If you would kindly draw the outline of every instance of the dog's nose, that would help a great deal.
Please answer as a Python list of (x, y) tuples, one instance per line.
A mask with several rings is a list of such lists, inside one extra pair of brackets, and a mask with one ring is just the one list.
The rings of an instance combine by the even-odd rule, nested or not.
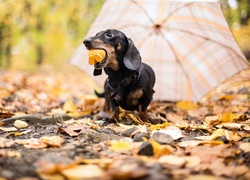
[(92, 39), (90, 38), (85, 39), (83, 42), (85, 45), (90, 45), (92, 41)]

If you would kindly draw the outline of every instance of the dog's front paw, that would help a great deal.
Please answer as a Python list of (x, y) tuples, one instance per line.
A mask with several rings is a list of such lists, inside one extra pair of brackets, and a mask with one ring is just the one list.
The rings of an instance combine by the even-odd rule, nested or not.
[(139, 116), (142, 121), (154, 124), (158, 124), (162, 123), (162, 120), (156, 117), (151, 116), (146, 112), (139, 112)]

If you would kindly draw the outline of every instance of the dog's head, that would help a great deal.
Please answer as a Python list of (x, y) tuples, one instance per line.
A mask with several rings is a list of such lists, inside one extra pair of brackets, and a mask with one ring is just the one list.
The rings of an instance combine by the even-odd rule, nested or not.
[(98, 32), (95, 36), (87, 38), (83, 42), (88, 50), (93, 49), (101, 49), (105, 50), (106, 54), (106, 56), (104, 60), (98, 63), (94, 64), (95, 69), (99, 70), (105, 67), (110, 68), (116, 71), (118, 71), (121, 67), (125, 67), (131, 70), (133, 70), (138, 71), (141, 63), (141, 59), (139, 51), (137, 49), (131, 39), (127, 38), (125, 34), (122, 32), (117, 30), (111, 29), (113, 30), (109, 29), (104, 31)]

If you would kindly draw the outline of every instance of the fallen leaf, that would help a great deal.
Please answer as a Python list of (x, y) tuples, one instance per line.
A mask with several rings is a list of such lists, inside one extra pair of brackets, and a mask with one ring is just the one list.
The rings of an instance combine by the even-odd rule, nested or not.
[(207, 124), (212, 125), (217, 124), (219, 120), (219, 116), (217, 115), (213, 115), (215, 116), (206, 116), (204, 120)]
[(0, 137), (0, 148), (8, 148), (12, 146), (13, 144), (14, 146), (14, 142), (13, 139), (8, 139)]
[(90, 165), (78, 165), (71, 168), (68, 168), (61, 171), (62, 174), (68, 179), (75, 179), (73, 180), (80, 179), (101, 179), (105, 174), (103, 170), (98, 166), (97, 165), (93, 165), (89, 164)]
[(24, 145), (24, 147), (28, 148), (31, 149), (29, 148), (35, 149), (39, 149), (47, 147), (47, 144), (46, 144), (42, 142), (38, 139), (37, 138), (33, 138), (31, 139), (16, 139), (15, 141), (16, 143)]
[(181, 128), (184, 128), (189, 126), (189, 123), (185, 120), (183, 120), (183, 117), (175, 114), (173, 113), (168, 113), (167, 115), (167, 119), (172, 122), (177, 126)]
[(249, 143), (244, 143), (240, 144), (239, 148), (245, 152), (246, 153), (250, 152), (250, 143), (248, 142)]
[(192, 110), (197, 108), (198, 106), (192, 101), (178, 101), (176, 105), (176, 107), (177, 107), (183, 110)]
[[(133, 179), (141, 179), (146, 176), (147, 176), (149, 172), (148, 171), (145, 167), (145, 162), (141, 159), (132, 157), (124, 156), (116, 157), (118, 158), (113, 158), (113, 163), (111, 164), (110, 165), (107, 171), (108, 175), (111, 175), (110, 179)], [(145, 157), (144, 155), (143, 157)]]
[(58, 130), (58, 133), (64, 131), (69, 135), (72, 136), (77, 136), (83, 132), (80, 131), (86, 128), (86, 125), (76, 125), (72, 124), (74, 125), (67, 125), (66, 127), (62, 127), (60, 126)]
[(162, 124), (150, 125), (150, 130), (152, 131), (161, 129), (166, 127), (170, 125), (170, 123), (166, 122)]
[(83, 97), (84, 101), (84, 110), (86, 111), (90, 111), (91, 112), (94, 108), (94, 106), (97, 100), (97, 96), (93, 95), (86, 95)]
[(161, 148), (161, 144), (160, 144), (157, 142), (153, 140), (148, 140), (148, 142), (150, 142), (153, 148), (154, 154), (157, 154)]
[(21, 153), (17, 151), (10, 150), (4, 149), (0, 149), (0, 156), (3, 157), (7, 157), (14, 158), (12, 157), (16, 158), (20, 158), (21, 157)]
[(0, 130), (7, 132), (17, 131), (18, 130), (14, 127), (0, 127)]
[[(223, 136), (229, 141), (239, 141), (241, 138), (240, 134), (236, 133), (238, 132), (229, 131), (231, 130), (222, 129), (218, 129), (214, 131), (213, 132), (211, 136), (204, 136), (196, 137), (196, 139), (200, 139), (208, 141), (212, 141), (217, 139), (219, 137)], [(214, 142), (215, 144), (217, 143), (215, 142)]]
[(160, 157), (158, 160), (158, 162), (161, 164), (166, 164), (180, 167), (184, 165), (186, 163), (186, 159), (182, 157), (171, 155), (167, 155)]
[(108, 125), (107, 124), (106, 128), (109, 128), (116, 132), (117, 134), (120, 133), (124, 132), (125, 129), (119, 125), (115, 124), (116, 123), (112, 123)]
[(188, 167), (194, 167), (198, 166), (201, 162), (201, 160), (199, 156), (185, 156), (186, 163), (185, 166)]
[(172, 154), (174, 150), (171, 146), (167, 145), (160, 145), (162, 146), (158, 149), (159, 150), (155, 152), (154, 156), (157, 158), (159, 158), (165, 155), (167, 155)]
[(235, 123), (221, 123), (223, 124), (216, 125), (216, 127), (221, 128), (225, 127), (225, 128), (233, 130), (240, 130), (243, 126), (243, 124)]
[(103, 168), (107, 168), (107, 166), (109, 166), (113, 161), (112, 159), (104, 158), (100, 159), (82, 159), (81, 162), (85, 164), (94, 164), (98, 165)]
[[(186, 178), (186, 180), (218, 180), (218, 177), (211, 175), (201, 174), (197, 174), (199, 175), (191, 175)], [(219, 180), (223, 180), (222, 178), (219, 178)], [(224, 180), (227, 180), (225, 178)]]
[(239, 119), (240, 115), (238, 115), (231, 113), (224, 113), (219, 116), (219, 121), (223, 123), (230, 123), (237, 119)]
[(0, 119), (4, 119), (12, 117), (14, 114), (9, 112), (10, 111), (4, 112), (1, 110), (0, 111)]
[(65, 141), (64, 138), (63, 138), (59, 136), (42, 136), (39, 140), (43, 143), (48, 145), (49, 146), (56, 147), (60, 147), (63, 142)]
[(21, 120), (17, 120), (14, 122), (14, 126), (18, 128), (25, 128), (29, 126), (30, 125), (26, 122)]
[(128, 116), (135, 122), (142, 125), (145, 124), (141, 119), (133, 114), (129, 113)]
[(198, 141), (192, 140), (190, 141), (185, 141), (178, 143), (178, 146), (181, 147), (185, 147), (192, 146), (190, 147), (197, 146), (202, 142), (204, 141)]
[(29, 129), (24, 131), (18, 132), (14, 132), (14, 134), (13, 132), (14, 136), (19, 136), (27, 134), (33, 131), (32, 129)]
[(65, 169), (71, 168), (76, 166), (79, 162), (79, 160), (73, 160), (66, 156), (62, 156), (61, 154), (57, 153), (48, 153), (44, 155), (37, 160), (34, 165), (35, 165), (37, 172), (43, 174), (52, 174), (60, 172)]
[(126, 142), (122, 141), (117, 141), (115, 140), (110, 142), (110, 147), (109, 147), (112, 151), (117, 152), (125, 152), (130, 150), (130, 144)]
[(71, 116), (78, 117), (79, 115), (79, 113), (76, 106), (74, 104), (72, 100), (69, 100), (65, 102), (63, 106), (63, 110), (67, 112), (67, 114), (69, 114)]
[(235, 96), (236, 95), (231, 94), (227, 95), (229, 94), (225, 95), (223, 95), (218, 98), (218, 100), (228, 100), (228, 101), (233, 99)]
[(183, 133), (182, 133), (181, 129), (175, 126), (168, 126), (163, 129), (161, 129), (158, 131), (169, 135), (175, 140), (179, 139), (180, 138), (184, 137)]
[(204, 144), (217, 145), (223, 144), (223, 142), (219, 141), (196, 141), (193, 140), (189, 141), (184, 141), (179, 143), (178, 146), (181, 147), (192, 147)]

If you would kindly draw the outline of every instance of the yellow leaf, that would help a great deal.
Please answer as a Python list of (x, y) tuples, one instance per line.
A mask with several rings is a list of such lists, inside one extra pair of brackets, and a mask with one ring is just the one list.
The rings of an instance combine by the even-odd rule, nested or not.
[(213, 138), (213, 140), (217, 138), (217, 137), (224, 136), (224, 129), (216, 129), (212, 134), (211, 136), (213, 136), (212, 140)]
[(153, 140), (148, 140), (151, 144), (153, 147), (154, 154), (157, 154), (160, 149), (161, 149), (161, 145), (157, 142)]
[(221, 114), (219, 119), (221, 123), (222, 122), (224, 123), (227, 122), (231, 122), (237, 117), (239, 117), (237, 115), (230, 113), (225, 113)]
[(225, 136), (228, 141), (238, 141), (242, 138), (241, 137), (238, 133), (223, 129), (218, 129), (214, 131), (211, 136), (211, 139), (214, 140), (219, 137), (221, 136)]
[(209, 144), (213, 146), (218, 145), (225, 144), (221, 141), (203, 141), (199, 144)]
[(79, 116), (79, 114), (77, 108), (72, 101), (73, 100), (69, 100), (65, 102), (63, 106), (63, 110), (67, 112), (69, 115), (74, 116)]
[(126, 142), (120, 141), (112, 141), (111, 144), (110, 149), (114, 151), (115, 152), (125, 152), (129, 150), (130, 150), (130, 144)]
[(231, 100), (236, 96), (232, 94), (230, 95), (223, 95), (218, 98), (218, 100)]
[(90, 111), (91, 112), (94, 108), (94, 106), (97, 100), (97, 97), (94, 95), (85, 95), (84, 98), (84, 110), (86, 111)]
[(165, 155), (167, 155), (172, 154), (172, 153), (174, 150), (171, 146), (167, 145), (163, 145), (165, 146), (161, 146), (161, 148), (155, 153), (154, 153), (156, 158), (159, 158)]
[(192, 110), (197, 108), (198, 107), (194, 102), (190, 101), (181, 101), (177, 102), (176, 106), (181, 109), (184, 110)]
[(139, 124), (144, 124), (144, 122), (138, 117), (133, 114), (130, 114), (129, 112), (128, 116), (135, 122)]
[(164, 128), (170, 125), (170, 123), (168, 122), (163, 123), (165, 124), (161, 124), (151, 125), (150, 127), (151, 132), (152, 131)]

